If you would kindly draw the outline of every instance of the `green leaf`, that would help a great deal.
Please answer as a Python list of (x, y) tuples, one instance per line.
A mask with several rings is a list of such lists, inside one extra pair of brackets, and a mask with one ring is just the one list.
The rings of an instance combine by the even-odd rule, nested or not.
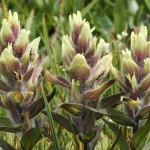
[(149, 0), (145, 0), (145, 2), (149, 10), (150, 10), (150, 1)]
[(57, 113), (52, 113), (53, 118), (55, 121), (61, 125), (61, 127), (65, 128), (66, 130), (77, 135), (78, 133), (79, 135), (79, 129), (71, 122), (69, 122), (71, 121), (67, 119), (63, 116)]
[(15, 150), (15, 148), (13, 147), (8, 143), (0, 136), (0, 147), (4, 150)]
[(89, 90), (83, 93), (85, 94), (82, 95), (82, 99), (92, 99), (90, 100), (94, 99), (99, 98), (100, 95), (114, 83), (116, 81), (113, 79), (111, 80), (109, 80), (103, 83), (97, 88), (93, 90)]
[(113, 11), (114, 20), (115, 30), (117, 33), (121, 33), (125, 28), (127, 24), (127, 16), (128, 12), (127, 10), (126, 1), (122, 0), (116, 0), (115, 3)]
[(100, 103), (99, 108), (104, 109), (113, 107), (118, 105), (121, 104), (121, 100), (120, 99), (123, 93), (119, 93), (108, 97), (103, 97), (105, 98), (101, 99)]
[[(34, 118), (35, 116), (45, 108), (44, 100), (43, 97), (39, 99), (34, 102), (33, 103), (33, 104), (29, 106), (28, 111), (29, 109), (29, 115), (30, 119)], [(55, 94), (56, 90), (54, 89), (53, 91), (47, 98), (48, 103), (51, 101)]]
[(120, 137), (121, 133), (121, 128), (120, 131), (116, 139), (110, 149), (110, 150), (114, 150), (115, 147)]
[(34, 16), (34, 10), (31, 10), (30, 14), (26, 21), (25, 27), (27, 30), (31, 30), (31, 28), (33, 24), (34, 18), (33, 20)]
[(0, 117), (0, 126), (6, 126), (14, 124), (12, 121), (13, 120), (8, 119), (10, 118), (4, 117)]
[(0, 126), (0, 131), (9, 132), (16, 133), (17, 132), (21, 132), (22, 130), (22, 126), (20, 125), (10, 125), (6, 126)]
[(36, 144), (42, 137), (40, 131), (36, 128), (32, 128), (26, 132), (22, 137), (20, 143), (23, 150), (32, 150), (32, 149)]
[(89, 145), (89, 149), (92, 150), (94, 150), (95, 146), (96, 146), (97, 142), (99, 139), (99, 138), (101, 131), (97, 131), (96, 134), (95, 138), (91, 141), (90, 141)]
[[(64, 109), (73, 115), (78, 116), (79, 116), (91, 111), (92, 112), (96, 113), (94, 114), (98, 116), (99, 114), (100, 116), (104, 115), (107, 116), (114, 121), (122, 125), (129, 126), (134, 126), (134, 122), (129, 118), (124, 115), (124, 113), (122, 113), (122, 112), (111, 108), (107, 109), (102, 109), (98, 110), (87, 106), (83, 106), (82, 104), (72, 103), (65, 103), (59, 106), (59, 107)], [(98, 118), (100, 117), (96, 117)]]
[(86, 109), (83, 105), (75, 103), (65, 103), (59, 106), (59, 107), (64, 109), (68, 111), (70, 113), (76, 116), (79, 116), (86, 112)]
[(116, 137), (117, 138), (119, 134), (119, 139), (116, 140), (116, 141), (120, 147), (121, 149), (122, 150), (128, 150), (129, 148), (128, 144), (127, 143), (126, 138), (122, 135), (124, 134), (120, 133), (120, 131), (119, 127), (115, 124), (104, 119), (103, 120), (109, 127), (114, 133)]
[(89, 131), (87, 134), (82, 135), (84, 134), (80, 134), (79, 137), (80, 141), (83, 143), (88, 143), (95, 138), (96, 134), (96, 131), (94, 130)]
[(55, 149), (60, 150), (60, 146), (59, 142), (58, 137), (55, 130), (54, 123), (51, 111), (49, 106), (48, 105), (48, 101), (44, 91), (43, 87), (41, 86), (43, 98), (44, 98), (44, 102), (46, 109), (47, 114), (50, 127), (52, 134), (53, 141), (54, 143)]
[(94, 0), (90, 2), (87, 6), (83, 8), (81, 12), (83, 18), (90, 10), (91, 10), (98, 1), (99, 0)]
[(137, 133), (136, 131), (132, 138), (131, 143), (131, 148), (134, 149), (141, 150), (143, 147), (145, 143), (145, 141), (150, 131), (150, 126), (149, 128), (150, 122), (150, 114), (149, 112), (149, 116), (145, 124), (137, 130)]
[(80, 134), (79, 137), (81, 142), (84, 143), (88, 143), (93, 140), (96, 136), (97, 132), (100, 131), (99, 133), (100, 135), (100, 133), (103, 129), (103, 125), (99, 125), (101, 126), (97, 126), (95, 127), (87, 133), (85, 134)]
[(150, 111), (150, 105), (144, 107), (139, 111), (138, 116), (140, 118), (141, 118), (145, 115)]
[(13, 121), (6, 117), (0, 117), (0, 131), (9, 132), (13, 132), (13, 133), (22, 131), (22, 126), (20, 125), (14, 124), (14, 122), (11, 122)]

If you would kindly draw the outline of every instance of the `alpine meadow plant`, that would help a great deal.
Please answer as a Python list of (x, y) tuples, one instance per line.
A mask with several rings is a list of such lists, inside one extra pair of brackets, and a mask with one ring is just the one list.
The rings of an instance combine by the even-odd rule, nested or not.
[[(44, 107), (44, 103), (43, 99), (37, 99), (38, 94), (39, 90), (40, 77), (42, 66), (41, 57), (37, 54), (38, 46), (40, 41), (40, 37), (36, 38), (31, 42), (29, 42), (29, 34), (30, 32), (25, 29), (21, 29), (20, 25), (20, 21), (18, 19), (18, 15), (15, 11), (13, 14), (9, 11), (8, 19), (3, 19), (2, 23), (2, 27), (0, 31), (0, 96), (1, 94), (0, 102), (0, 106), (7, 110), (8, 110), (12, 124), (10, 126), (6, 127), (5, 131), (11, 132), (18, 132), (22, 131), (25, 132), (32, 128), (31, 119), (37, 115)], [(53, 93), (50, 98), (53, 97), (54, 93)]]
[[(122, 101), (124, 102), (126, 115), (133, 120), (135, 124), (133, 127), (133, 133), (134, 133), (133, 137), (131, 141), (131, 146), (134, 150), (136, 148), (141, 149), (143, 148), (139, 146), (145, 138), (146, 139), (147, 136), (149, 132), (149, 128), (148, 125), (150, 121), (150, 113), (149, 115), (150, 107), (150, 41), (147, 40), (148, 35), (146, 26), (142, 26), (138, 32), (137, 33), (133, 32), (131, 34), (131, 39), (130, 50), (127, 49), (122, 51), (123, 58), (122, 59), (123, 66), (123, 70), (122, 72), (117, 70), (112, 64), (111, 67), (111, 71), (114, 76), (119, 83), (123, 92)], [(147, 121), (143, 127), (141, 127), (143, 124), (143, 119)]]
[[(150, 42), (148, 38), (147, 28), (143, 25), (138, 32), (131, 32), (131, 40), (130, 49), (122, 50), (122, 67), (120, 72), (112, 64), (113, 54), (109, 53), (105, 53), (106, 44), (103, 39), (98, 40), (93, 34), (95, 28), (91, 28), (89, 22), (82, 18), (79, 11), (75, 14), (69, 16), (69, 23), (70, 29), (67, 35), (62, 36), (62, 55), (63, 63), (60, 68), (64, 71), (64, 76), (56, 75), (48, 70), (44, 70), (44, 78), (42, 75), (42, 62), (41, 57), (38, 52), (40, 37), (37, 38), (30, 42), (29, 37), (30, 31), (22, 28), (16, 12), (12, 14), (9, 10), (8, 18), (3, 19), (0, 34), (0, 107), (7, 111), (9, 117), (4, 116), (0, 116), (0, 131), (18, 133), (20, 146), (24, 150), (30, 150), (43, 138), (42, 148), (50, 149), (53, 148), (58, 150), (62, 148), (59, 143), (66, 144), (66, 142), (57, 139), (63, 128), (72, 133), (68, 136), (73, 136), (75, 145), (70, 144), (70, 149), (75, 149), (94, 150), (99, 140), (101, 140), (100, 135), (107, 135), (107, 139), (111, 139), (110, 132), (106, 129), (110, 128), (114, 134), (115, 140), (110, 140), (108, 148), (112, 149), (131, 150), (141, 150), (147, 143), (145, 142), (148, 138), (150, 130), (149, 126), (150, 122)], [(55, 88), (50, 95), (45, 96), (45, 86), (49, 92), (51, 83), (59, 85), (68, 90), (67, 99), (61, 104), (57, 105), (55, 110), (51, 112), (51, 108), (48, 104), (52, 99), (56, 93)], [(112, 86), (115, 80), (119, 82), (120, 92), (110, 96), (104, 97), (104, 92)], [(10, 145), (0, 136), (0, 147), (4, 149), (16, 149)], [(45, 21), (43, 27), (44, 36), (47, 33), (46, 44), (48, 48), (48, 36)], [(61, 126), (56, 134), (53, 118)], [(107, 77), (111, 71), (115, 79), (110, 79)], [(45, 147), (45, 139), (49, 141)], [(42, 115), (36, 116), (42, 111)], [(121, 36), (117, 38), (121, 41)], [(42, 82), (43, 77), (45, 82)], [(41, 85), (47, 83), (43, 86)]]
[[(105, 110), (99, 108), (100, 102), (100, 95), (106, 90), (114, 83), (114, 79), (110, 80), (104, 82), (103, 80), (107, 75), (110, 69), (110, 65), (112, 60), (112, 55), (110, 54), (103, 56), (104, 41), (102, 38), (98, 43), (96, 37), (93, 37), (92, 33), (94, 28), (91, 29), (89, 23), (82, 19), (80, 12), (78, 10), (77, 14), (69, 15), (70, 31), (70, 35), (66, 35), (62, 37), (62, 55), (64, 62), (64, 69), (69, 77), (69, 81), (64, 78), (53, 74), (47, 71), (45, 73), (46, 78), (51, 82), (60, 85), (64, 87), (70, 91), (70, 103), (64, 103), (58, 107), (64, 109), (73, 115), (73, 122), (71, 123), (74, 129), (72, 132), (79, 135), (79, 139), (83, 144), (84, 149), (94, 149), (100, 133), (103, 129), (103, 124), (96, 125), (96, 120), (100, 118), (104, 115), (109, 116), (113, 116), (114, 118), (115, 112), (111, 109)], [(53, 118), (58, 122), (64, 127), (70, 131), (72, 130), (66, 126), (64, 122), (67, 124), (67, 120), (65, 118), (62, 122), (56, 118)]]

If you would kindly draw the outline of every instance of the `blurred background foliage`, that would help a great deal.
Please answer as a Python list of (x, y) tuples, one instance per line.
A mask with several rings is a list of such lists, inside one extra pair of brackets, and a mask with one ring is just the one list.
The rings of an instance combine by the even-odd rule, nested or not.
[[(43, 70), (48, 69), (57, 74), (64, 74), (62, 65), (63, 61), (61, 55), (61, 37), (69, 32), (69, 24), (68, 19), (69, 15), (77, 12), (77, 10), (81, 11), (82, 16), (90, 23), (91, 27), (95, 25), (94, 35), (99, 38), (103, 38), (107, 43), (110, 49), (106, 48), (106, 52), (111, 51), (114, 57), (113, 62), (116, 68), (121, 68), (121, 59), (120, 50), (124, 49), (130, 46), (130, 34), (132, 30), (138, 30), (141, 25), (147, 25), (150, 34), (150, 0), (0, 0), (0, 21), (1, 23), (3, 18), (7, 17), (8, 10), (14, 11), (18, 12), (20, 21), (22, 26), (31, 31), (30, 36), (31, 41), (34, 37), (42, 36), (42, 40), (40, 44), (39, 52), (43, 57)], [(106, 127), (101, 135), (99, 144), (97, 149), (102, 149), (104, 150), (109, 149), (115, 140), (115, 135)], [(76, 139), (72, 139), (72, 135), (65, 130), (61, 129), (61, 128), (57, 123), (58, 129), (58, 136), (61, 144), (64, 149), (73, 149), (74, 141)], [(52, 106), (68, 101), (68, 96), (65, 91), (58, 87), (57, 88), (57, 94), (52, 102)], [(17, 135), (13, 134), (4, 133), (0, 133), (0, 135), (6, 136), (7, 142), (12, 143), (17, 149), (18, 145), (17, 143), (18, 139)], [(51, 144), (50, 140), (43, 138), (35, 148), (36, 149), (42, 149)], [(118, 92), (117, 83), (115, 83), (105, 94), (105, 96), (114, 94)], [(52, 85), (46, 84), (47, 90), (51, 89)], [(1, 109), (0, 114), (6, 114)], [(129, 33), (124, 37), (124, 33)], [(112, 78), (111, 73), (108, 78)]]

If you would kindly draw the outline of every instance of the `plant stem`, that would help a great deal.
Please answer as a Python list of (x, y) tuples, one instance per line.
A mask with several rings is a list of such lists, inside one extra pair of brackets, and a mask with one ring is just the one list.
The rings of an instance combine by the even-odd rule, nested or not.
[(137, 117), (135, 121), (136, 123), (136, 124), (133, 128), (133, 134), (138, 130), (138, 126), (139, 120)]
[(89, 144), (88, 143), (84, 143), (84, 150), (91, 150), (89, 148)]
[[(88, 117), (91, 115), (88, 111), (87, 113), (82, 115), (82, 133), (85, 134), (88, 132), (89, 132), (89, 128), (91, 128), (93, 127), (94, 124), (93, 124), (91, 119), (91, 122), (86, 122), (88, 121)], [(83, 142), (83, 149), (86, 150), (90, 150), (89, 146), (89, 142), (85, 142), (84, 144)], [(87, 126), (88, 126), (88, 127), (87, 128)], [(91, 127), (91, 126), (92, 126), (92, 127)]]
[(41, 86), (43, 98), (44, 98), (44, 101), (46, 108), (48, 119), (52, 133), (52, 136), (54, 144), (56, 150), (60, 150), (60, 146), (58, 138), (54, 127), (54, 123), (51, 112), (49, 105), (48, 107), (48, 103), (44, 90), (42, 86)]

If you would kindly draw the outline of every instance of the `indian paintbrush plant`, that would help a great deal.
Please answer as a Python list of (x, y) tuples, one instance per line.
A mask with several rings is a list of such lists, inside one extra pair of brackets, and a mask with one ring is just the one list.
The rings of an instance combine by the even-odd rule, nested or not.
[[(144, 139), (149, 132), (148, 126), (147, 126), (150, 119), (149, 119), (148, 115), (150, 108), (150, 43), (147, 39), (147, 27), (143, 25), (137, 33), (133, 32), (131, 34), (131, 39), (130, 50), (127, 49), (122, 51), (123, 58), (122, 59), (122, 65), (123, 70), (119, 72), (116, 68), (111, 65), (111, 71), (114, 76), (119, 83), (124, 94), (122, 96), (122, 101), (124, 102), (126, 115), (133, 120), (135, 124), (133, 127), (133, 134), (134, 132), (133, 138), (131, 142), (131, 146), (134, 150), (136, 148), (140, 148), (140, 143), (136, 141), (136, 139), (142, 130), (146, 130), (143, 128), (147, 128), (147, 129), (143, 138)], [(147, 122), (144, 127), (140, 129), (141, 126), (143, 122), (140, 120), (146, 119), (148, 118)]]
[[(30, 32), (25, 29), (21, 29), (20, 21), (18, 19), (18, 15), (15, 11), (13, 14), (9, 11), (8, 19), (3, 19), (2, 23), (2, 27), (0, 31), (0, 96), (1, 94), (0, 101), (0, 106), (9, 111), (10, 116), (9, 124), (5, 126), (5, 124), (1, 127), (1, 131), (12, 132), (20, 132), (24, 133), (36, 126), (30, 121), (45, 107), (44, 102), (42, 98), (38, 99), (39, 86), (40, 82), (40, 76), (42, 68), (42, 64), (41, 59), (37, 52), (40, 40), (40, 36), (29, 43), (29, 36)], [(49, 100), (54, 96), (54, 92), (50, 95)], [(1, 120), (2, 122), (2, 117)]]
[[(100, 133), (103, 129), (103, 124), (96, 125), (96, 120), (103, 117), (105, 115), (111, 118), (111, 119), (120, 123), (120, 121), (115, 119), (115, 115), (116, 110), (113, 110), (108, 104), (107, 109), (103, 109), (107, 107), (100, 108), (100, 101), (101, 103), (100, 95), (106, 90), (114, 83), (114, 79), (106, 81), (103, 80), (107, 75), (110, 69), (110, 65), (112, 60), (112, 55), (110, 54), (103, 56), (104, 41), (102, 38), (98, 43), (96, 37), (93, 37), (92, 33), (95, 28), (91, 28), (88, 22), (82, 19), (80, 12), (78, 10), (77, 14), (69, 15), (70, 30), (70, 34), (62, 37), (62, 56), (64, 60), (64, 64), (63, 68), (69, 76), (68, 80), (62, 77), (54, 75), (46, 70), (45, 74), (46, 78), (51, 82), (62, 86), (66, 88), (70, 91), (70, 103), (65, 103), (59, 106), (59, 108), (62, 108), (74, 115), (72, 120), (73, 120), (72, 124), (74, 128), (74, 134), (78, 134), (80, 140), (83, 144), (84, 150), (90, 149), (94, 149)], [(60, 121), (56, 120), (58, 122), (65, 127), (64, 123)], [(121, 115), (120, 117), (124, 116), (120, 111), (117, 116)], [(123, 124), (126, 124), (126, 122), (122, 121)], [(124, 118), (130, 122), (128, 118)]]
[[(132, 32), (131, 37), (131, 50), (122, 51), (122, 69), (120, 72), (113, 66), (111, 53), (105, 54), (105, 43), (103, 39), (98, 40), (92, 35), (95, 28), (91, 28), (89, 24), (85, 19), (83, 20), (79, 11), (75, 14), (69, 16), (69, 22), (70, 28), (69, 35), (62, 36), (62, 54), (63, 64), (61, 67), (65, 73), (65, 77), (60, 76), (46, 70), (44, 76), (45, 82), (42, 82), (42, 63), (41, 56), (37, 53), (40, 40), (40, 36), (29, 43), (29, 36), (30, 32), (21, 27), (17, 12), (12, 14), (9, 10), (8, 18), (3, 19), (0, 34), (0, 106), (9, 113), (9, 118), (4, 116), (0, 118), (0, 131), (9, 132), (19, 132), (21, 136), (20, 145), (23, 150), (31, 150), (39, 140), (44, 136), (48, 139), (52, 140), (52, 146), (59, 150), (60, 146), (54, 126), (53, 119), (68, 131), (72, 133), (76, 143), (75, 149), (79, 149), (78, 144), (79, 140), (82, 144), (84, 150), (94, 150), (98, 141), (101, 133), (105, 134), (106, 125), (113, 131), (116, 138), (110, 149), (114, 149), (117, 143), (120, 149), (124, 150), (133, 149), (142, 149), (149, 133), (150, 115), (149, 116), (150, 106), (149, 98), (150, 94), (150, 43), (147, 39), (147, 28), (143, 25), (137, 33)], [(46, 96), (43, 87), (39, 85), (46, 82), (60, 85), (68, 90), (69, 96), (69, 100), (64, 100), (70, 102), (61, 104), (51, 113), (48, 104), (55, 94), (55, 90), (48, 96)], [(104, 98), (103, 94), (116, 80), (120, 83), (120, 92)], [(0, 147), (7, 149), (14, 149), (5, 140), (0, 137)], [(110, 71), (113, 75), (115, 79), (106, 78)], [(43, 112), (44, 116), (37, 118), (37, 114)], [(61, 111), (66, 115), (59, 114), (61, 108), (65, 111)], [(39, 98), (41, 89), (43, 97)], [(130, 137), (128, 131), (133, 131)], [(42, 111), (46, 107), (46, 111)], [(49, 125), (51, 130), (49, 133)]]

